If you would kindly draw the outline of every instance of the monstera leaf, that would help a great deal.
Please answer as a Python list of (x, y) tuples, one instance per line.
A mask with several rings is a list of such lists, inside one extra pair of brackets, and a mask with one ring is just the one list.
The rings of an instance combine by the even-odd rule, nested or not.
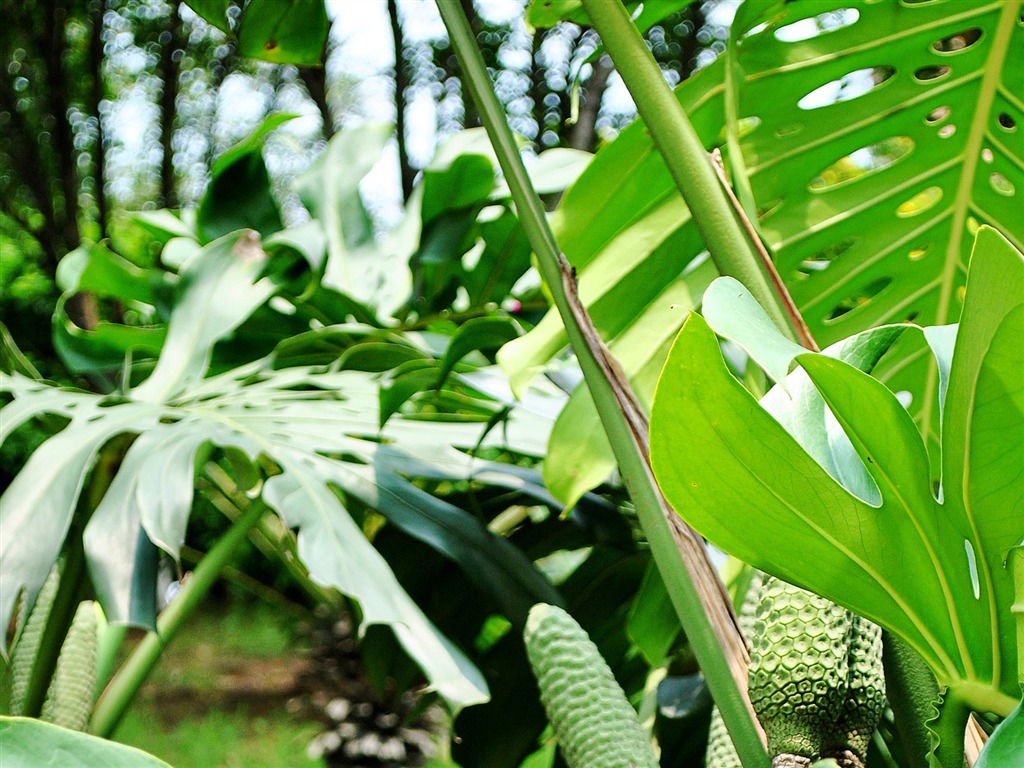
[(70, 768), (85, 768), (101, 765), (111, 768), (171, 768), (166, 763), (137, 749), (57, 726), (35, 719), (19, 717), (0, 717), (0, 738), (2, 736), (4, 761), (16, 766), (37, 766), (58, 764)]
[[(1024, 221), (1018, 213), (1024, 188), (1024, 27), (1019, 3), (960, 0), (853, 2), (846, 0), (795, 3), (778, 0), (747, 0), (736, 14), (727, 51), (675, 91), (706, 147), (721, 145), (740, 197), (762, 234), (815, 337), (823, 346), (874, 325), (910, 320), (929, 325), (954, 323), (959, 315), (968, 252), (979, 225), (989, 223), (1020, 248), (1024, 238)], [(581, 297), (614, 352), (627, 329), (676, 300), (658, 295), (679, 283), (681, 274), (704, 247), (651, 141), (638, 122), (600, 152), (589, 169), (566, 194), (552, 222), (562, 248), (578, 271)], [(565, 337), (555, 312), (526, 337), (510, 343), (499, 360), (520, 384), (541, 370), (565, 347)], [(895, 388), (912, 391), (937, 370), (918, 336), (906, 335), (902, 366), (878, 373)], [(937, 404), (928, 393), (913, 398), (912, 414), (932, 443), (937, 437)], [(663, 351), (660, 337), (628, 348), (637, 361), (626, 368), (634, 378)], [(573, 434), (557, 427), (552, 443), (567, 442), (591, 456), (602, 442), (574, 442)], [(589, 435), (577, 419), (571, 431)]]
[[(1008, 714), (1019, 696), (1012, 577), (1005, 564), (1009, 551), (1024, 539), (1024, 401), (1024, 257), (992, 229), (983, 226), (977, 238), (965, 302), (948, 369), (950, 334), (942, 329), (925, 330), (944, 381), (941, 442), (941, 485), (934, 486), (924, 437), (895, 393), (876, 379), (831, 354), (788, 353), (800, 367), (764, 400), (777, 418), (765, 411), (727, 371), (715, 336), (701, 317), (691, 314), (675, 342), (659, 385), (652, 414), (651, 448), (654, 471), (667, 498), (691, 525), (719, 546), (755, 566), (824, 595), (900, 635), (921, 654), (951, 694), (974, 708)], [(754, 357), (785, 368), (784, 339), (765, 344), (773, 331), (764, 316), (742, 341)], [(750, 302), (728, 287), (705, 297), (707, 314), (727, 316), (719, 302)], [(855, 337), (842, 347), (861, 353), (893, 329), (883, 328)]]
[(152, 374), (134, 389), (108, 396), (59, 388), (16, 374), (0, 378), (0, 391), (13, 398), (0, 412), (0, 441), (35, 415), (54, 414), (67, 419), (66, 426), (36, 450), (0, 500), (0, 623), (6, 624), (22, 589), (31, 601), (60, 552), (89, 471), (99, 451), (116, 435), (136, 435), (110, 486), (90, 518), (83, 535), (90, 574), (109, 620), (153, 625), (154, 543), (177, 558), (192, 505), (196, 459), (211, 446), (234, 449), (232, 454), (275, 466), (261, 488), (264, 501), (298, 534), (297, 549), (312, 578), (358, 600), (365, 624), (388, 623), (433, 685), (456, 708), (486, 699), (486, 686), (479, 672), (431, 623), (406, 594), (385, 561), (344, 508), (346, 496), (381, 512), (398, 526), (460, 563), (512, 621), (523, 621), (528, 607), (539, 600), (560, 601), (559, 594), (519, 550), (490, 532), (477, 518), (426, 493), (405, 478), (411, 467), (425, 467), (435, 477), (468, 479), (483, 471), (499, 484), (520, 485), (523, 478), (494, 464), (473, 460), (463, 449), (495, 445), (535, 456), (544, 449), (545, 421), (520, 409), (504, 431), (490, 430), (486, 415), (444, 424), (398, 416), (379, 429), (379, 384), (372, 373), (327, 366), (276, 367), (275, 358), (261, 359), (215, 375), (207, 374), (214, 345), (228, 336), (275, 293), (275, 283), (263, 275), (268, 257), (252, 233), (235, 233), (205, 246), (183, 265), (163, 348)]

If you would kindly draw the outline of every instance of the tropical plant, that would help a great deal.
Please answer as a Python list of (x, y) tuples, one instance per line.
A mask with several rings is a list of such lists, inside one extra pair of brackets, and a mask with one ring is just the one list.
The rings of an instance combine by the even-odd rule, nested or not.
[[(721, 334), (738, 342), (781, 383), (762, 402), (770, 415), (759, 411), (741, 385), (729, 376), (712, 334), (696, 315), (687, 320), (668, 358), (652, 415), (652, 456), (660, 484), (677, 509), (708, 538), (745, 561), (837, 601), (899, 635), (925, 659), (945, 691), (936, 727), (943, 750), (961, 739), (970, 709), (1008, 714), (1019, 697), (1013, 580), (1007, 566), (1007, 553), (1024, 538), (1017, 467), (1022, 448), (1020, 389), (1011, 372), (1019, 368), (1020, 315), (1024, 304), (1024, 258), (990, 228), (979, 231), (960, 326), (924, 329), (939, 365), (942, 410), (942, 484), (934, 487), (924, 439), (895, 393), (848, 363), (878, 360), (903, 333), (922, 333), (917, 326), (885, 326), (862, 333), (821, 354), (810, 353), (780, 336), (742, 288), (725, 278), (713, 284), (704, 298), (704, 316)], [(678, 424), (686, 424), (687, 440), (680, 440)], [(794, 361), (803, 371), (786, 376)]]
[[(305, 562), (296, 573), (315, 592), (317, 580), (352, 594), (359, 618), (387, 622), (453, 708), (482, 699), (485, 674), (495, 700), (459, 716), (459, 734), (502, 733), (502, 749), (466, 738), (455, 757), (471, 765), (507, 766), (556, 760), (538, 706), (510, 707), (533, 694), (517, 632), (531, 599), (567, 604), (647, 714), (668, 685), (657, 683), (683, 651), (695, 656), (745, 766), (765, 766), (766, 754), (746, 697), (745, 648), (701, 539), (671, 512), (650, 472), (646, 418), (663, 362), (684, 356), (705, 392), (666, 374), (656, 403), (655, 458), (668, 496), (688, 500), (708, 488), (737, 493), (748, 469), (728, 462), (768, 441), (803, 470), (789, 488), (743, 498), (746, 517), (804, 482), (808, 505), (827, 492), (865, 527), (875, 505), (935, 516), (940, 508), (963, 523), (938, 522), (906, 551), (922, 580), (886, 596), (868, 582), (837, 577), (851, 550), (833, 537), (792, 537), (789, 547), (816, 546), (812, 563), (764, 551), (714, 518), (715, 494), (698, 498), (698, 526), (752, 563), (828, 595), (891, 628), (948, 688), (933, 759), (958, 768), (967, 707), (1007, 714), (1016, 696), (1009, 616), (1010, 582), (996, 567), (1021, 534), (1011, 492), (1001, 517), (951, 481), (974, 415), (1005, 434), (979, 453), (997, 479), (1018, 464), (1019, 389), (1012, 384), (1019, 324), (1019, 227), (1011, 203), (1024, 181), (1019, 139), (1020, 4), (919, 2), (797, 3), (749, 0), (738, 12), (727, 53), (671, 94), (619, 2), (535, 2), (531, 18), (593, 24), (645, 119), (603, 150), (565, 195), (549, 222), (514, 139), (469, 22), (453, 0), (438, 3), (504, 177), (472, 136), (426, 171), (401, 227), (382, 242), (373, 238), (356, 186), (389, 134), (373, 128), (338, 137), (297, 187), (312, 222), (286, 230), (260, 157), (261, 140), (280, 117), (216, 163), (210, 191), (194, 217), (145, 216), (168, 270), (139, 271), (98, 247), (69, 259), (61, 279), (68, 292), (101, 290), (117, 275), (111, 318), (125, 301), (134, 320), (77, 328), (62, 308), (55, 319), (66, 357), (107, 395), (57, 389), (17, 373), (4, 376), (6, 430), (38, 414), (56, 414), (52, 432), (4, 497), (1, 618), (14, 609), (10, 582), (34, 592), (63, 548), (64, 571), (79, 575), (89, 560), (100, 601), (114, 618), (154, 621), (140, 597), (156, 542), (174, 555), (183, 534), (197, 465), (235, 522), (158, 624), (167, 636), (212, 581), (233, 546), (253, 528)], [(428, 601), (391, 534), (403, 530), (469, 570), (490, 594), (486, 611), (464, 598)], [(712, 328), (737, 341), (779, 387), (759, 405), (727, 372), (714, 334), (695, 315), (673, 339), (710, 284), (703, 311)], [(508, 488), (551, 509), (559, 504), (537, 485), (536, 468), (549, 432), (543, 478), (573, 517), (534, 526), (495, 495), (479, 518), (465, 514), (483, 488)], [(94, 717), (105, 731), (161, 649), (152, 634), (107, 690)], [(522, 286), (531, 248), (555, 309), (527, 334), (490, 304), (538, 307), (544, 294)], [(621, 502), (611, 471), (617, 465), (656, 569), (620, 517), (603, 518), (591, 489)], [(736, 401), (727, 449), (700, 409), (713, 392)], [(509, 398), (495, 372), (465, 356), (511, 340), (498, 355), (522, 404)], [(559, 357), (552, 380), (573, 382), (576, 363), (560, 355), (568, 340), (585, 380), (567, 399), (535, 376)], [(36, 531), (28, 502), (45, 496), (50, 524), (21, 549), (13, 528)], [(942, 327), (959, 319), (969, 243), (981, 234), (959, 338)], [(77, 598), (71, 578), (44, 646), (62, 638)], [(900, 442), (887, 443), (846, 402), (875, 406)], [(730, 348), (729, 363), (757, 397), (767, 379)], [(703, 427), (708, 441), (688, 446), (686, 467), (670, 462), (681, 431)], [(700, 744), (673, 749), (666, 729), (658, 731), (663, 764), (684, 764)], [(933, 612), (954, 594), (978, 595), (945, 619)], [(646, 4), (635, 23), (645, 26), (680, 4)], [(917, 743), (888, 760), (916, 766), (930, 747)], [(373, 578), (347, 569), (343, 545), (356, 548)], [(780, 471), (766, 462), (747, 491), (760, 493)], [(164, 455), (182, 480), (168, 483), (149, 462)], [(706, 712), (691, 674), (685, 706)], [(610, 549), (596, 528), (610, 521), (621, 539)], [(910, 320), (934, 326), (923, 333), (881, 325)], [(298, 538), (264, 520), (273, 508)], [(1002, 298), (989, 310), (980, 305), (987, 285)], [(137, 556), (113, 563), (113, 540)], [(882, 573), (876, 552), (852, 559)], [(533, 410), (538, 405), (559, 416), (554, 428)], [(263, 34), (263, 49), (277, 56), (277, 36)], [(902, 735), (921, 721), (885, 724)], [(716, 147), (724, 158), (724, 173), (706, 153)], [(1013, 719), (998, 743), (1013, 743)], [(52, 663), (30, 685), (45, 686)], [(559, 588), (536, 572), (538, 559)], [(670, 423), (676, 408), (693, 420)], [(744, 284), (711, 281), (720, 272)], [(915, 693), (931, 707), (930, 686)], [(322, 3), (296, 5), (319, 15)]]

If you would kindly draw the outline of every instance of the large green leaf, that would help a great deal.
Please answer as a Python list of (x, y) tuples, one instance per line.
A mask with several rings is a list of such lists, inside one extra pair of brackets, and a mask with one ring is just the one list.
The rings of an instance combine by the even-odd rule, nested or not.
[(65, 768), (94, 768), (99, 765), (108, 768), (170, 768), (166, 763), (137, 749), (57, 726), (36, 719), (17, 717), (0, 717), (0, 741), (3, 745), (2, 752), (5, 765), (28, 768), (36, 766), (59, 765)]
[[(54, 345), (64, 364), (75, 373), (120, 370), (126, 355), (131, 354), (134, 359), (157, 357), (166, 336), (166, 328), (152, 322), (170, 290), (166, 273), (140, 268), (113, 252), (102, 243), (80, 247), (64, 256), (58, 265), (57, 282), (62, 292), (54, 313), (53, 331)], [(72, 321), (66, 310), (67, 301), (80, 292), (88, 292), (100, 299), (110, 296), (121, 303), (121, 310), (129, 309), (139, 313), (146, 322), (130, 326), (101, 319), (90, 329), (82, 329)]]
[[(706, 538), (753, 565), (829, 597), (900, 635), (929, 663), (940, 682), (974, 707), (1007, 714), (1017, 697), (1016, 649), (1012, 614), (1013, 584), (1004, 564), (1008, 551), (1024, 539), (1024, 382), (1024, 257), (987, 226), (979, 232), (946, 392), (942, 434), (943, 477), (938, 496), (933, 491), (929, 458), (922, 434), (895, 394), (874, 378), (828, 354), (793, 354), (801, 369), (786, 381), (796, 404), (788, 409), (780, 394), (765, 399), (779, 419), (766, 412), (727, 371), (714, 335), (699, 315), (688, 318), (672, 350), (659, 386), (652, 414), (652, 465), (671, 504)], [(861, 342), (892, 331), (884, 328), (851, 339), (846, 350), (876, 356)], [(824, 403), (806, 398), (801, 382), (808, 378)], [(744, 341), (762, 347), (755, 332)]]
[[(733, 24), (729, 64), (728, 114), (737, 178), (762, 214), (761, 227), (778, 267), (818, 340), (825, 344), (880, 323), (912, 320), (924, 325), (943, 325), (958, 320), (968, 258), (979, 224), (992, 224), (1019, 248), (1024, 241), (1024, 221), (1019, 214), (1024, 187), (1024, 111), (1024, 27), (1021, 3), (985, 1), (848, 3), (840, 1), (797, 4), (757, 0), (742, 5)], [(928, 388), (914, 405), (913, 413), (930, 439), (937, 433), (935, 399)], [(895, 376), (893, 387), (924, 381), (920, 368), (935, 370), (927, 354)], [(735, 135), (740, 122), (757, 125), (742, 138)]]
[[(939, 326), (957, 321), (969, 248), (979, 224), (990, 223), (1019, 247), (1024, 240), (1024, 219), (1017, 213), (1024, 187), (1024, 26), (1020, 1), (953, 0), (926, 2), (876, 2), (749, 0), (738, 10), (729, 47), (715, 63), (682, 84), (675, 92), (706, 147), (721, 144), (740, 196), (761, 228), (782, 275), (818, 341), (824, 345), (874, 325), (909, 320)], [(604, 149), (564, 197), (552, 221), (560, 244), (580, 275), (580, 294), (605, 339), (611, 342), (652, 308), (652, 301), (704, 247), (651, 140), (638, 121)], [(880, 375), (895, 388), (914, 393), (912, 413), (929, 440), (934, 474), (938, 474), (935, 361), (919, 337), (907, 335), (898, 366)], [(566, 345), (558, 313), (550, 313), (532, 332), (508, 345), (499, 358), (518, 386), (544, 368)], [(661, 244), (671, 245), (671, 262), (664, 262)], [(575, 421), (574, 431), (595, 431)], [(557, 16), (566, 8), (555, 4), (549, 10)]]
[[(388, 623), (435, 687), (457, 708), (486, 698), (486, 684), (470, 663), (438, 632), (396, 582), (392, 572), (346, 511), (342, 498), (356, 498), (475, 573), (476, 579), (500, 610), (518, 621), (537, 600), (561, 601), (553, 587), (519, 550), (495, 536), (475, 517), (419, 490), (401, 474), (421, 462), (446, 479), (470, 480), (477, 471), (501, 472), (475, 461), (465, 452), (478, 447), (503, 448), (537, 456), (542, 450), (550, 421), (520, 408), (508, 418), (505, 431), (489, 430), (486, 416), (470, 420), (458, 418), (443, 424), (397, 416), (381, 431), (378, 419), (378, 382), (371, 372), (309, 366), (276, 369), (274, 358), (265, 358), (212, 376), (206, 375), (213, 346), (244, 322), (275, 291), (272, 281), (260, 277), (267, 257), (251, 234), (239, 233), (206, 245), (183, 266), (178, 294), (161, 356), (151, 376), (135, 389), (110, 397), (64, 390), (17, 375), (0, 377), (0, 390), (14, 398), (0, 411), (1, 439), (33, 416), (48, 412), (68, 419), (67, 425), (36, 450), (0, 500), (0, 573), (4, 574), (0, 623), (6, 623), (23, 588), (31, 600), (61, 549), (87, 472), (101, 446), (117, 434), (138, 434), (84, 532), (88, 568), (110, 621), (152, 623), (152, 541), (177, 557), (192, 506), (197, 455), (207, 445), (236, 449), (253, 461), (269, 458), (280, 470), (265, 482), (264, 498), (290, 528), (298, 529), (298, 549), (313, 578), (358, 599), (366, 623)], [(508, 406), (482, 399), (477, 407), (494, 415)]]
[(331, 139), (326, 150), (296, 181), (296, 189), (303, 203), (314, 217), (319, 220), (327, 239), (327, 260), (322, 282), (325, 286), (383, 307), (385, 312), (396, 302), (389, 289), (385, 301), (377, 295), (388, 281), (398, 284), (399, 300), (404, 299), (408, 284), (402, 280), (405, 264), (395, 264), (396, 259), (386, 258), (380, 247), (372, 247), (372, 226), (361, 200), (358, 185), (377, 162), (394, 128), (386, 124), (372, 124), (341, 132)]

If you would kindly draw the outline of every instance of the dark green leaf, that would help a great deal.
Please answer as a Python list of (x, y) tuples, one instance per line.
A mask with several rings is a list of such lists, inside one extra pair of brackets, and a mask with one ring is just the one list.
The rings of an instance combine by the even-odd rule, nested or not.
[(198, 15), (213, 26), (227, 33), (231, 32), (228, 14), (228, 10), (232, 4), (232, 0), (185, 0), (186, 4)]
[(627, 626), (627, 632), (630, 638), (637, 646), (650, 666), (657, 667), (663, 664), (670, 649), (680, 631), (680, 624), (673, 608), (668, 592), (656, 567), (653, 562), (649, 564), (640, 588), (631, 606)]
[(268, 134), (285, 122), (294, 119), (295, 115), (277, 114), (267, 118), (255, 132), (220, 156), (211, 169), (211, 181), (200, 203), (197, 215), (197, 227), (204, 243), (241, 229), (253, 229), (266, 237), (282, 229), (283, 225), (279, 209), (273, 196), (269, 176), (262, 155), (263, 144)]
[(322, 66), (329, 25), (324, 0), (289, 0), (289, 2), (251, 2), (247, 4), (240, 23), (239, 36), (239, 51), (241, 55), (273, 62), (279, 64), (291, 64), (301, 66)]
[(521, 335), (521, 329), (514, 319), (503, 316), (487, 316), (470, 319), (460, 326), (453, 336), (441, 361), (437, 386), (441, 387), (456, 364), (472, 351), (494, 351), (507, 342)]

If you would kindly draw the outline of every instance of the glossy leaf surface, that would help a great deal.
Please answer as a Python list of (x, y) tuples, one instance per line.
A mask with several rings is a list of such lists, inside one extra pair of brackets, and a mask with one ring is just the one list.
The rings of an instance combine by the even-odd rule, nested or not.
[[(786, 283), (819, 343), (824, 345), (876, 325), (911, 320), (928, 326), (955, 323), (959, 315), (968, 254), (979, 225), (992, 224), (1019, 248), (1024, 241), (1024, 220), (1018, 214), (1024, 194), (1024, 30), (1020, 3), (979, 0), (856, 3), (833, 0), (799, 3), (751, 0), (739, 7), (729, 48), (715, 62), (678, 87), (675, 93), (706, 147), (721, 146), (741, 200), (760, 229)], [(601, 150), (586, 173), (567, 192), (552, 220), (559, 243), (579, 273), (581, 297), (606, 340), (613, 344), (626, 328), (659, 306), (657, 298), (704, 248), (651, 140), (638, 122)], [(938, 456), (937, 368), (919, 337), (906, 337), (902, 365), (878, 372), (894, 389), (913, 392), (912, 414)], [(518, 385), (545, 368), (566, 345), (557, 313), (550, 313), (529, 335), (510, 344), (499, 358)], [(573, 3), (543, 9), (556, 15), (573, 12)], [(658, 346), (651, 344), (635, 351), (652, 359)], [(574, 478), (551, 477), (563, 487), (573, 487)], [(583, 488), (605, 477), (595, 469)], [(552, 440), (572, 441), (559, 427)]]
[[(775, 419), (728, 373), (714, 335), (700, 316), (691, 315), (675, 343), (659, 385), (652, 416), (652, 459), (656, 475), (668, 499), (687, 521), (714, 543), (757, 567), (831, 598), (900, 635), (922, 655), (939, 679), (970, 705), (1007, 714), (1017, 697), (1016, 641), (1012, 615), (1013, 583), (1003, 564), (1009, 550), (1024, 538), (1024, 476), (1001, 461), (1014, 461), (1024, 447), (1024, 387), (1018, 372), (1024, 367), (1024, 257), (994, 231), (984, 227), (979, 234), (946, 392), (942, 439), (943, 483), (938, 499), (933, 491), (929, 458), (921, 432), (895, 394), (876, 379), (829, 354), (798, 354), (794, 359), (803, 368), (787, 381), (791, 402), (776, 390), (765, 399)], [(889, 330), (883, 328), (847, 340), (842, 358)], [(800, 387), (807, 377), (824, 404), (805, 397)], [(764, 347), (753, 333), (751, 351)]]

